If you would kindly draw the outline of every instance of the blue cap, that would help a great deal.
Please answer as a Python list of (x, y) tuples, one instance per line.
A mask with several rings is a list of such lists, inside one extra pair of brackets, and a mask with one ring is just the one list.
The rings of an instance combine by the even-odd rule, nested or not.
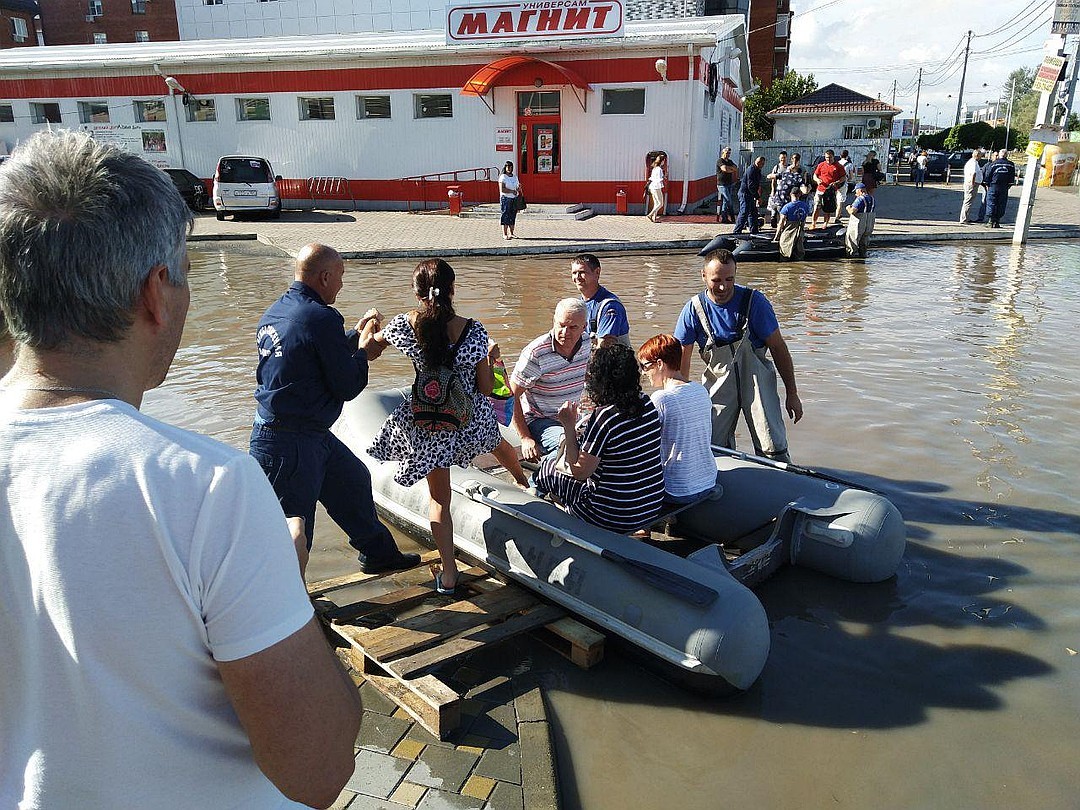
[(854, 189), (857, 190), (863, 190), (867, 189), (865, 184), (860, 182), (860, 183), (855, 184)]

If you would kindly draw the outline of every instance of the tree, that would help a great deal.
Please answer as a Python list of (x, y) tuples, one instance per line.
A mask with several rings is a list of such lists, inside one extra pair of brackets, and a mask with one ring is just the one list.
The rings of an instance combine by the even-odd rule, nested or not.
[(944, 140), (944, 148), (951, 151), (989, 146), (993, 131), (993, 127), (985, 121), (980, 121), (952, 127)]
[(939, 151), (943, 149), (945, 140), (950, 130), (943, 129), (937, 132), (919, 135), (916, 142), (919, 147), (930, 150)]
[(796, 71), (789, 71), (782, 77), (776, 80), (767, 88), (761, 88), (745, 98), (743, 110), (743, 139), (751, 141), (772, 139), (774, 123), (765, 116), (769, 111), (798, 99), (818, 89), (818, 85), (812, 73), (802, 77)]
[(1068, 131), (1080, 131), (1080, 116), (1076, 113), (1070, 113), (1068, 117), (1065, 129)]

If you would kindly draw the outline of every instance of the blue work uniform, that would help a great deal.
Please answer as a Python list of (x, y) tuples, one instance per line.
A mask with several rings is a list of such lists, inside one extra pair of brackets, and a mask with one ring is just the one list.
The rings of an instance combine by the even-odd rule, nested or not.
[(756, 165), (752, 165), (740, 181), (739, 194), (739, 211), (732, 233), (740, 233), (749, 224), (751, 234), (760, 231), (758, 220), (758, 201), (760, 197), (762, 178), (762, 170)]
[(585, 301), (587, 312), (587, 322), (588, 330), (596, 341), (609, 335), (617, 339), (621, 343), (629, 346), (629, 324), (625, 308), (618, 297), (601, 285), (593, 296)]
[(350, 544), (360, 552), (361, 563), (383, 561), (399, 554), (390, 531), (378, 520), (372, 497), (370, 474), (365, 465), (329, 430), (340, 415), (345, 402), (356, 397), (368, 383), (368, 359), (365, 350), (358, 347), (358, 332), (344, 329), (344, 318), (305, 283), (295, 280), (284, 295), (269, 307), (259, 321), (256, 337), (259, 354), (255, 395), (257, 406), (248, 452), (260, 463), (275, 491), (287, 517), (304, 517), (309, 549), (313, 535), (316, 503), (321, 501), (331, 518), (348, 534)]
[(987, 190), (987, 197), (986, 201), (987, 215), (993, 227), (998, 227), (1006, 212), (1009, 188), (1016, 182), (1016, 165), (1006, 158), (1000, 158), (985, 166), (983, 175)]

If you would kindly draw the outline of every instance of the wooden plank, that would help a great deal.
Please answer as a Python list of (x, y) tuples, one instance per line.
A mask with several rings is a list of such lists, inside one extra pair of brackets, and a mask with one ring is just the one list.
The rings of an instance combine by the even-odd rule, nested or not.
[[(319, 581), (307, 586), (309, 596), (314, 597), (320, 596), (330, 591), (384, 577), (397, 572), (391, 572), (376, 574), (368, 574), (358, 571), (351, 574)], [(429, 551), (422, 554), (419, 566), (439, 560), (438, 551)]]
[(387, 659), (403, 655), (471, 628), (498, 620), (508, 615), (526, 609), (538, 602), (533, 595), (519, 589), (504, 588), (497, 591), (450, 604), (401, 621), (397, 624), (367, 631), (360, 646), (368, 656), (383, 662)]
[(566, 615), (564, 609), (551, 605), (541, 605), (526, 613), (514, 616), (498, 624), (482, 628), (429, 649), (406, 657), (387, 662), (384, 667), (397, 677), (406, 678), (425, 669), (447, 662), (485, 646), (499, 642), (524, 632), (550, 623)]
[(600, 662), (603, 658), (605, 636), (570, 617), (567, 617), (547, 625), (543, 628), (565, 643), (552, 643), (550, 638), (543, 640), (578, 666), (587, 669)]
[[(323, 615), (329, 620), (338, 623), (346, 623), (383, 610), (403, 610), (420, 603), (435, 593), (432, 587), (428, 585), (416, 585), (383, 594), (345, 605), (332, 607), (326, 610)], [(463, 584), (488, 576), (489, 572), (485, 569), (475, 567), (459, 571), (459, 582)]]

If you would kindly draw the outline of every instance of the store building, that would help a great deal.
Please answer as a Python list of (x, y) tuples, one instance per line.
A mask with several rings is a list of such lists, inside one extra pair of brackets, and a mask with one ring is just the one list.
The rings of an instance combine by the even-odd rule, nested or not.
[(694, 205), (715, 193), (714, 164), (721, 145), (739, 146), (742, 100), (750, 81), (741, 16), (623, 22), (617, 0), (544, 1), (510, 19), (505, 4), (450, 9), (445, 30), (418, 32), (65, 47), (38, 49), (34, 59), (14, 51), (0, 53), (0, 143), (9, 150), (39, 128), (59, 126), (82, 129), (144, 155), (158, 165), (183, 167), (210, 179), (220, 155), (235, 154), (265, 156), (281, 176), (285, 208), (301, 207), (326, 196), (368, 209), (413, 207), (420, 200), (445, 203), (447, 186), (459, 185), (467, 202), (495, 200), (498, 192), (490, 171), (513, 159), (531, 202), (585, 203), (600, 211), (616, 209), (622, 192), (631, 204), (642, 200), (645, 154), (660, 149), (669, 155), (669, 204), (676, 208)]

